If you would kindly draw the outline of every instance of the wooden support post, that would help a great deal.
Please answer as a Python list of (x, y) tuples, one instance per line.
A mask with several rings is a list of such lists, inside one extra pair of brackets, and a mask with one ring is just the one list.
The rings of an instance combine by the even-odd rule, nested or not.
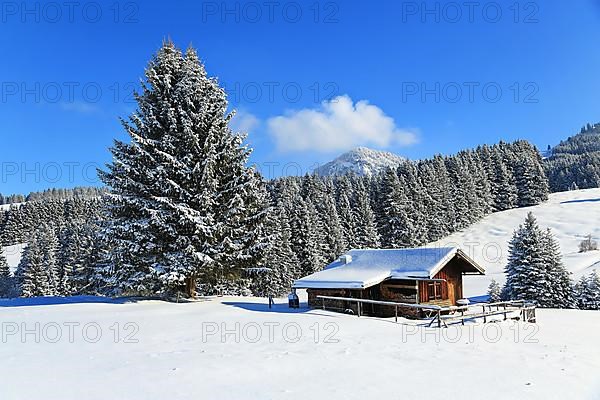
[(357, 314), (359, 318), (361, 315), (361, 302), (357, 302), (357, 309), (358, 313)]
[(397, 324), (398, 320), (398, 306), (395, 306), (395, 321)]
[(484, 323), (488, 322), (487, 321), (486, 315), (485, 312), (486, 314), (485, 308), (485, 304), (483, 307), (483, 315)]
[(438, 328), (441, 328), (441, 312), (439, 309), (437, 312), (438, 326)]
[(322, 298), (322, 309), (325, 310), (325, 298)]
[(464, 325), (464, 308), (461, 308), (461, 325), (465, 326)]

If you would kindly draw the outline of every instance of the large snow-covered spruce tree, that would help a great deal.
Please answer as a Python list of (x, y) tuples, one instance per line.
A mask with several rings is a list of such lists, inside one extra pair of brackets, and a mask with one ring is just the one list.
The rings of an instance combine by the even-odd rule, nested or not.
[(573, 306), (572, 287), (569, 273), (563, 266), (558, 244), (549, 230), (545, 231), (541, 230), (533, 214), (529, 213), (524, 223), (515, 232), (509, 244), (509, 250), (508, 263), (505, 269), (507, 278), (504, 290), (505, 296), (511, 299), (535, 300), (541, 307), (569, 308)]
[(266, 193), (260, 178), (254, 170), (246, 166), (250, 151), (243, 143), (246, 136), (231, 131), (229, 123), (233, 115), (228, 110), (226, 95), (215, 79), (208, 76), (195, 51), (190, 48), (183, 54), (171, 41), (164, 43), (147, 67), (141, 93), (135, 95), (139, 109), (123, 124), (131, 139), (130, 143), (116, 141), (112, 149), (113, 161), (106, 171), (100, 171), (101, 180), (110, 188), (108, 213), (110, 222), (104, 233), (110, 246), (109, 274), (110, 284), (118, 288), (121, 293), (140, 294), (164, 294), (184, 292), (188, 296), (194, 296), (198, 280), (210, 284), (237, 276), (242, 269), (256, 263), (266, 249), (262, 225), (268, 211)]

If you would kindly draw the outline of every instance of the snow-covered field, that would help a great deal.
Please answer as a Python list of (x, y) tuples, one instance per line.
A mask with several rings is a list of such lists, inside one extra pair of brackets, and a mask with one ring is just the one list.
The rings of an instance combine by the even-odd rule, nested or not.
[(74, 298), (75, 304), (52, 304), (52, 299), (0, 301), (2, 343), (0, 347), (0, 390), (2, 399), (125, 399), (132, 400), (173, 399), (356, 399), (391, 398), (425, 399), (436, 398), (461, 399), (600, 399), (600, 350), (597, 334), (600, 329), (600, 313), (591, 311), (562, 310), (539, 310), (537, 325), (511, 321), (442, 329), (418, 327), (408, 320), (396, 325), (390, 320), (363, 318), (318, 310), (291, 312), (282, 304), (269, 311), (263, 298), (221, 298), (182, 304), (147, 301), (135, 303), (92, 303), (98, 298)]
[(589, 274), (594, 267), (600, 271), (600, 251), (578, 253), (578, 245), (589, 233), (600, 242), (600, 189), (589, 189), (551, 194), (548, 202), (532, 207), (514, 209), (493, 214), (464, 230), (432, 244), (436, 246), (458, 245), (486, 269), (486, 276), (465, 278), (465, 295), (470, 296), (485, 294), (492, 277), (502, 284), (505, 280), (503, 271), (508, 253), (508, 244), (513, 232), (524, 220), (528, 212), (533, 212), (542, 228), (550, 228), (560, 244), (564, 262), (568, 270), (573, 273), (573, 278), (577, 279), (583, 274)]

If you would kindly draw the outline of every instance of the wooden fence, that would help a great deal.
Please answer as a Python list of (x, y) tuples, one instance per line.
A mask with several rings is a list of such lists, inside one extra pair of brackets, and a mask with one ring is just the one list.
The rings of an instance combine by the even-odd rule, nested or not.
[(427, 310), (437, 312), (443, 308), (435, 305), (426, 305), (407, 303), (403, 303), (387, 301), (381, 301), (364, 299), (350, 298), (330, 296), (322, 296), (320, 295), (315, 297), (322, 300), (322, 309), (325, 310), (326, 308), (325, 301), (328, 300), (344, 301), (353, 302), (357, 303), (357, 316), (360, 317), (362, 313), (362, 304), (376, 304), (394, 307), (395, 309), (395, 320), (397, 323), (398, 315), (398, 307), (407, 307), (411, 308)]
[(460, 322), (463, 326), (466, 320), (471, 320), (482, 318), (485, 324), (489, 317), (502, 315), (506, 321), (510, 314), (519, 313), (519, 318), (526, 322), (536, 323), (536, 307), (534, 303), (523, 300), (518, 300), (490, 303), (477, 303), (461, 306), (442, 307), (434, 305), (415, 304), (352, 298), (319, 295), (315, 298), (322, 300), (322, 310), (326, 309), (326, 300), (353, 302), (357, 304), (357, 316), (361, 317), (363, 304), (375, 304), (393, 307), (395, 308), (395, 322), (398, 322), (398, 307), (419, 309), (429, 313), (431, 320), (428, 326), (430, 327), (435, 323), (439, 329), (443, 326), (447, 327), (447, 322)]
[[(464, 325), (465, 320), (482, 318), (485, 324), (489, 317), (502, 315), (504, 320), (508, 319), (509, 314), (519, 313), (519, 318), (526, 322), (536, 322), (536, 307), (534, 303), (523, 300), (506, 301), (491, 303), (476, 303), (463, 306), (447, 307), (441, 309), (436, 317), (440, 327), (442, 323), (446, 326), (446, 321), (460, 321), (461, 324)], [(449, 315), (442, 317), (441, 313), (448, 313)]]

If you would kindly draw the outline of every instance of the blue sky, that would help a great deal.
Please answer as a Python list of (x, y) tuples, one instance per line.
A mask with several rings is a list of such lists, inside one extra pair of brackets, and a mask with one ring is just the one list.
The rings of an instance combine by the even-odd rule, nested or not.
[(210, 74), (219, 78), (229, 92), (232, 106), (239, 110), (235, 126), (249, 130), (249, 141), (255, 149), (252, 160), (269, 176), (309, 171), (310, 166), (327, 161), (345, 150), (360, 145), (389, 150), (414, 159), (454, 152), (483, 143), (524, 138), (543, 148), (577, 132), (583, 123), (599, 121), (600, 65), (600, 5), (595, 1), (534, 1), (464, 2), (360, 1), (356, 0), (247, 2), (225, 1), (179, 2), (169, 5), (156, 1), (132, 2), (54, 2), (1, 2), (0, 19), (2, 53), (0, 99), (0, 192), (5, 194), (98, 183), (93, 169), (111, 159), (107, 149), (114, 138), (125, 139), (118, 118), (127, 116), (135, 107), (129, 94), (142, 76), (147, 61), (168, 35), (180, 46), (195, 45)]

